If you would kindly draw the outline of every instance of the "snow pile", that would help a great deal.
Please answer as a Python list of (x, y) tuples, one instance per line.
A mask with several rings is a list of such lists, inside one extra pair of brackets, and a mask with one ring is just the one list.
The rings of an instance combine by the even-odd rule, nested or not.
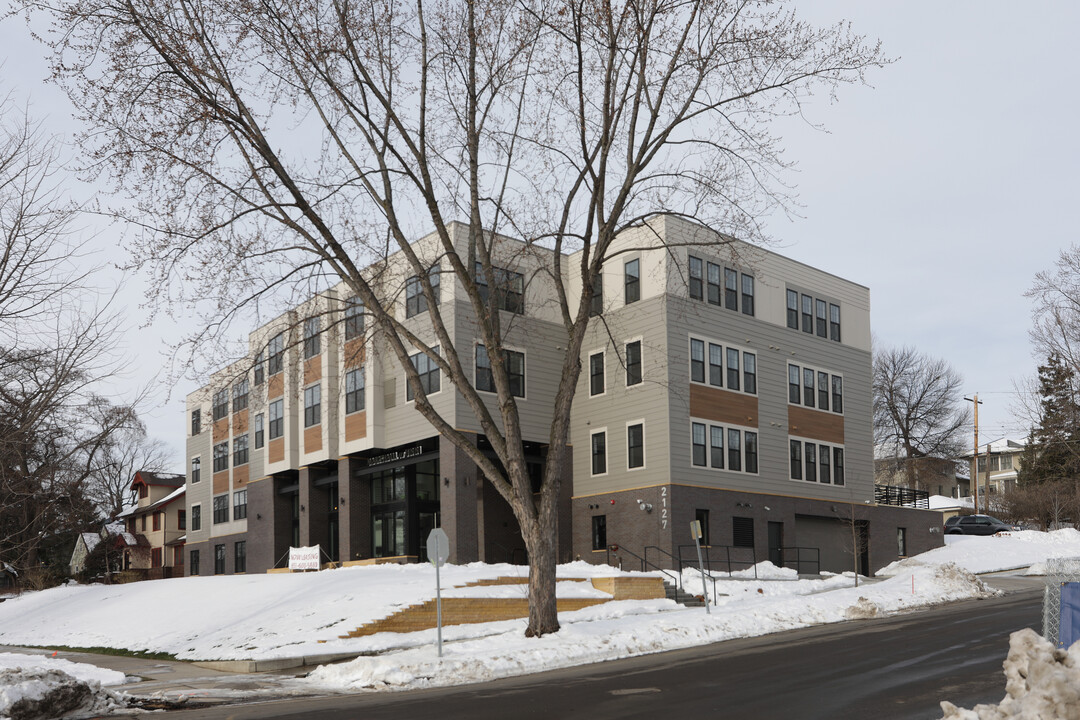
[[(853, 579), (836, 576), (820, 581), (761, 581), (762, 593), (750, 592), (723, 599), (724, 604), (707, 615), (704, 608), (685, 608), (666, 600), (612, 602), (571, 613), (560, 613), (561, 632), (539, 638), (524, 638), (524, 621), (509, 622), (503, 631), (480, 638), (444, 644), (444, 658), (438, 658), (434, 646), (434, 630), (411, 634), (426, 639), (425, 645), (318, 668), (305, 681), (320, 688), (353, 691), (367, 689), (414, 689), (470, 683), (700, 645), (741, 637), (750, 637), (823, 623), (841, 622), (856, 617), (877, 616), (958, 599), (987, 596), (994, 593), (972, 574), (954, 566), (918, 568), (883, 582), (852, 587)], [(842, 582), (848, 586), (826, 593), (764, 591), (770, 585), (794, 588), (808, 582)], [(731, 581), (747, 588), (753, 582)], [(378, 643), (379, 634), (370, 638)]]
[(104, 713), (125, 705), (113, 694), (101, 686), (121, 684), (126, 680), (123, 673), (86, 664), (39, 656), (8, 653), (0, 653), (0, 719), (21, 720), (86, 717)]
[(961, 709), (948, 702), (942, 702), (943, 720), (1001, 720), (1005, 718), (1020, 718), (1024, 720), (1080, 720), (1080, 642), (1075, 643), (1068, 651), (1058, 649), (1031, 629), (1023, 629), (1010, 635), (1010, 651), (1003, 665), (1006, 678), (1006, 697), (997, 705), (978, 705), (972, 710)]
[(1028, 567), (1052, 557), (1071, 557), (1080, 556), (1080, 531), (1068, 528), (1049, 532), (1023, 531), (986, 536), (945, 535), (945, 547), (934, 549), (916, 556), (895, 562), (875, 573), (879, 577), (905, 572), (914, 566), (951, 563), (975, 573), (994, 572)]

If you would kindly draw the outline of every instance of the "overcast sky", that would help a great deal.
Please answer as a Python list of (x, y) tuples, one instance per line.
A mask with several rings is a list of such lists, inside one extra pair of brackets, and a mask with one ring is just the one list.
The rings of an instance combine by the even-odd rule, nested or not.
[[(825, 97), (808, 109), (809, 118), (826, 126), (828, 134), (792, 121), (782, 128), (789, 159), (798, 162), (799, 217), (773, 217), (766, 222), (779, 252), (870, 287), (875, 339), (887, 345), (909, 345), (948, 361), (965, 379), (965, 392), (980, 394), (980, 441), (1027, 435), (1024, 421), (1012, 415), (1014, 381), (1035, 373), (1029, 338), (1030, 302), (1023, 296), (1036, 272), (1051, 267), (1060, 249), (1076, 242), (1075, 222), (1068, 220), (1078, 195), (1080, 86), (1072, 36), (1080, 25), (1080, 2), (880, 2), (838, 0), (805, 2), (798, 6), (803, 17), (821, 23), (850, 19), (858, 32), (879, 38), (895, 63), (868, 78), (873, 87), (842, 87), (838, 103), (830, 105)], [(31, 41), (19, 18), (0, 21), (0, 54), (6, 55), (0, 87), (22, 102), (54, 132), (69, 137), (74, 127), (66, 99), (42, 80), (47, 74), (41, 48)], [(163, 319), (148, 328), (139, 307), (143, 278), (127, 277), (120, 300), (132, 326), (125, 348), (133, 369), (126, 384), (148, 383), (154, 368), (163, 364), (163, 342), (177, 331)], [(171, 443), (181, 470), (184, 441), (183, 398), (194, 384), (174, 388), (168, 400), (163, 391), (147, 414), (151, 433)], [(94, 241), (108, 258), (117, 257), (117, 231), (105, 229)]]

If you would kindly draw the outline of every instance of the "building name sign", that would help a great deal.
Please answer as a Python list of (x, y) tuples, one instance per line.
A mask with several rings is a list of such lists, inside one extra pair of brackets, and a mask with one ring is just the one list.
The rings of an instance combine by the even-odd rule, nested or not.
[(399, 462), (404, 460), (422, 455), (424, 451), (422, 446), (418, 445), (401, 450), (386, 453), (368, 458), (366, 464), (369, 467), (388, 463)]

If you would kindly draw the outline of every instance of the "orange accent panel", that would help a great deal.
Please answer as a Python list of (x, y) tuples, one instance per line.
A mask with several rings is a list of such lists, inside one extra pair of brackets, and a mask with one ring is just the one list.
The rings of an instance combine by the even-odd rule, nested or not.
[(751, 427), (758, 427), (758, 400), (756, 396), (695, 384), (690, 384), (690, 415), (696, 418)]
[(227, 439), (229, 435), (229, 418), (227, 416), (213, 423), (213, 443), (216, 444), (223, 440)]
[(285, 458), (284, 447), (284, 438), (277, 438), (269, 441), (267, 450), (268, 460), (269, 463), (274, 463), (283, 462)]
[(284, 395), (284, 372), (270, 376), (268, 381), (267, 390), (267, 395), (268, 399), (273, 399)]
[(304, 430), (304, 452), (309, 453), (318, 451), (322, 449), (321, 429), (321, 425), (317, 425)]
[(228, 491), (229, 487), (229, 471), (221, 471), (213, 474), (213, 494), (216, 495)]
[(244, 435), (248, 430), (249, 417), (248, 410), (246, 408), (233, 415), (233, 435)]
[(350, 441), (360, 439), (366, 437), (366, 411), (361, 411), (346, 416), (345, 421), (345, 437), (346, 441)]
[(304, 366), (304, 384), (305, 386), (318, 381), (322, 379), (321, 372), (321, 356), (317, 356), (305, 361)]
[(233, 473), (233, 485), (237, 488), (244, 486), (249, 480), (249, 471), (250, 465), (246, 464), (239, 467), (234, 468)]
[(844, 425), (844, 416), (819, 410), (789, 405), (788, 410), (788, 419), (789, 433), (801, 437), (839, 444), (844, 444), (845, 440)]
[(351, 369), (359, 367), (365, 362), (365, 347), (363, 338), (355, 338), (345, 343), (344, 351), (344, 367)]

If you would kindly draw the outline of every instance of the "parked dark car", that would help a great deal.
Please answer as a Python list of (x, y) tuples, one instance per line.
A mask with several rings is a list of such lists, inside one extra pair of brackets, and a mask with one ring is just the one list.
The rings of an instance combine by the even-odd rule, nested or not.
[(1017, 527), (1006, 523), (989, 515), (976, 514), (967, 516), (955, 516), (948, 519), (945, 524), (944, 530), (945, 534), (992, 535), (998, 532), (1009, 532), (1021, 530)]

